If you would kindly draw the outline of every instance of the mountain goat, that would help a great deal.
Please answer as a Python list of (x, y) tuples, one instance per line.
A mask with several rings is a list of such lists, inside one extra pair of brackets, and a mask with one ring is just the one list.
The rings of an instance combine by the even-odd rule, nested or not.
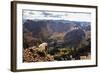
[(48, 46), (48, 44), (44, 42), (45, 43), (40, 44), (38, 49), (37, 47), (37, 49), (38, 51), (43, 52), (45, 51), (46, 53)]

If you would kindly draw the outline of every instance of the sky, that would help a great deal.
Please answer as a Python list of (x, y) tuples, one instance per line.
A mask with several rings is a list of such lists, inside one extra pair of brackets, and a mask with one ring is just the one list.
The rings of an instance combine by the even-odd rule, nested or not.
[(71, 12), (65, 11), (67, 12), (62, 11), (64, 12), (58, 11), (50, 11), (36, 10), (38, 11), (34, 10), (23, 10), (22, 12), (23, 16), (23, 20), (29, 19), (32, 20), (64, 20), (77, 21), (85, 21), (90, 22), (91, 20), (91, 13), (88, 13), (84, 12), (86, 13), (82, 12)]

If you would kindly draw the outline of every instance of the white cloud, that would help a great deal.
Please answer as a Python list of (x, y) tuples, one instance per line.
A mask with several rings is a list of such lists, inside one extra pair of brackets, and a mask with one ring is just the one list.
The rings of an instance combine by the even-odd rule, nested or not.
[(32, 10), (34, 11), (30, 10), (23, 10), (23, 17), (24, 19), (28, 19), (35, 20), (33, 19), (44, 20), (51, 20), (49, 19), (56, 20), (65, 20), (78, 21), (89, 21), (90, 23), (91, 19), (91, 13), (87, 13), (77, 12), (61, 12), (47, 11), (36, 11)]

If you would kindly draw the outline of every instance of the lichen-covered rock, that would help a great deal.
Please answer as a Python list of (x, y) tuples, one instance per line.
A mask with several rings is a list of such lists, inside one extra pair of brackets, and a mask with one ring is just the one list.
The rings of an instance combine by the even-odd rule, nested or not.
[(49, 54), (46, 53), (46, 51), (43, 51), (41, 52), (36, 49), (27, 49), (29, 48), (23, 50), (23, 62), (40, 62), (53, 61), (54, 59), (54, 57)]

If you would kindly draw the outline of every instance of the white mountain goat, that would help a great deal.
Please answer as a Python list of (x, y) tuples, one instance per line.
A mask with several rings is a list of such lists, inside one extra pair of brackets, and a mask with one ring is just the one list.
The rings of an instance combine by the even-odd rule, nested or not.
[(45, 43), (43, 43), (38, 46), (40, 47), (36, 49), (41, 52), (42, 52), (46, 51), (44, 52), (47, 52), (48, 44), (44, 42)]

